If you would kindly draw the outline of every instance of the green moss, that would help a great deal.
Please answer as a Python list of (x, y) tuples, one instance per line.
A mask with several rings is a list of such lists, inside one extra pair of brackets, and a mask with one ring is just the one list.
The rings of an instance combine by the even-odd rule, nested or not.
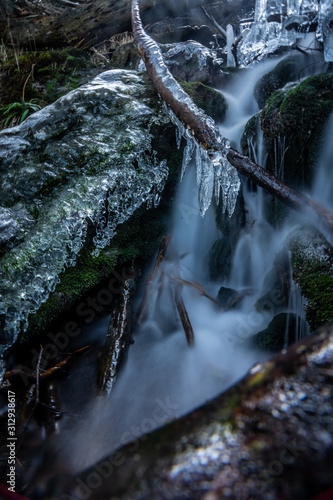
[(27, 332), (23, 335), (21, 340), (27, 340), (32, 334), (37, 333), (43, 330), (62, 313), (72, 307), (91, 289), (98, 284), (104, 279), (108, 277), (117, 264), (117, 253), (116, 249), (109, 247), (105, 248), (97, 257), (91, 255), (92, 247), (82, 249), (79, 255), (75, 267), (68, 268), (60, 275), (60, 282), (57, 286), (54, 293), (51, 294), (46, 302), (42, 304), (37, 313), (29, 317), (29, 327)]
[(290, 242), (290, 246), (292, 258), (291, 261), (294, 278), (300, 286), (302, 293), (307, 298), (306, 313), (306, 318), (312, 331), (333, 319), (333, 247), (326, 241), (324, 237), (315, 231), (310, 232), (303, 231), (295, 233)]
[(18, 70), (16, 58), (11, 58), (1, 66), (2, 72), (5, 76), (6, 86), (2, 88), (1, 105), (5, 105), (13, 102), (17, 102), (21, 101), (23, 88), (26, 81), (25, 94), (25, 100), (27, 101), (33, 98), (38, 99), (38, 103), (43, 106), (49, 104), (69, 91), (77, 87), (80, 83), (81, 78), (79, 72), (94, 67), (91, 62), (89, 53), (79, 49), (71, 48), (66, 49), (26, 52), (18, 56)]
[[(297, 188), (309, 188), (313, 178), (316, 155), (319, 149), (323, 129), (328, 118), (333, 109), (333, 74), (322, 74), (308, 78), (294, 88), (276, 92), (268, 100), (262, 114), (262, 123), (268, 154), (267, 169), (274, 172), (276, 157), (276, 145), (279, 138), (285, 139), (284, 154), (284, 180), (287, 184)], [(276, 159), (280, 162), (281, 158)]]
[(223, 95), (219, 92), (212, 88), (205, 85), (200, 82), (186, 82), (182, 80), (177, 79), (179, 83), (188, 95), (192, 98), (196, 105), (205, 111), (205, 113), (212, 117), (215, 121), (216, 120), (222, 121), (224, 119), (227, 107), (226, 101)]

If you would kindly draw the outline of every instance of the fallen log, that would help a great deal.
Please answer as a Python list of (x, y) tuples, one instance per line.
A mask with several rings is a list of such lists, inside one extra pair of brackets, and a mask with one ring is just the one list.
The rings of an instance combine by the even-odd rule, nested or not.
[[(22, 17), (15, 17), (9, 10), (0, 21), (0, 37), (6, 45), (13, 45), (16, 49), (24, 47), (33, 50), (44, 48), (57, 48), (72, 45), (89, 48), (117, 34), (131, 30), (131, 0), (94, 0), (89, 3), (68, 9), (62, 14), (39, 17), (32, 16)], [(170, 16), (176, 16), (182, 13), (188, 4), (185, 0), (170, 0), (166, 3), (162, 0), (143, 0), (141, 6), (147, 17), (147, 22), (152, 22)], [(202, 0), (191, 0), (191, 8), (198, 6)], [(206, 3), (216, 3), (216, 0), (206, 0)], [(68, 0), (66, 5), (70, 7)], [(154, 10), (157, 4), (158, 10)]]
[[(194, 103), (171, 74), (164, 62), (162, 53), (159, 47), (144, 30), (140, 16), (140, 12), (138, 0), (132, 0), (132, 29), (140, 53), (145, 63), (149, 75), (157, 91), (161, 97), (184, 126), (191, 131), (195, 139), (211, 154), (224, 150), (225, 146), (215, 127), (214, 122), (205, 115)], [(333, 233), (333, 213), (312, 200), (307, 196), (293, 188), (289, 187), (276, 177), (258, 165), (249, 158), (230, 148), (227, 154), (227, 158), (230, 164), (236, 168), (238, 172), (246, 177), (275, 196), (288, 206), (301, 211), (310, 207), (329, 229)]]
[(170, 276), (170, 278), (180, 284), (192, 287), (197, 290), (200, 294), (201, 295), (207, 298), (215, 304), (220, 307), (219, 303), (212, 297), (206, 292), (201, 284), (194, 281), (188, 281), (181, 278), (180, 277)]

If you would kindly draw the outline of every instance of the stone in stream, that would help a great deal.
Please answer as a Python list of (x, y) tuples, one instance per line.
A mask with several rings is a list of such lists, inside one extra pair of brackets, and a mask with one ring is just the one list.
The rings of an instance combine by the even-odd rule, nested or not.
[(284, 348), (292, 344), (297, 340), (296, 331), (297, 322), (300, 321), (296, 314), (288, 313), (281, 313), (276, 315), (265, 329), (256, 334), (253, 339), (254, 343), (260, 347), (276, 352), (280, 352)]

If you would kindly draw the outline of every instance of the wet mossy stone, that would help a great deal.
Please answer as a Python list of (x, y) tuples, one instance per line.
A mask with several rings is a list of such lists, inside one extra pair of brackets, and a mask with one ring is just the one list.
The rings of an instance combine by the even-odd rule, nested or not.
[(178, 79), (179, 83), (185, 91), (193, 100), (197, 106), (204, 110), (204, 112), (210, 116), (216, 121), (223, 121), (227, 108), (227, 104), (225, 99), (222, 93), (200, 82), (186, 82), (182, 80)]
[(222, 308), (230, 307), (230, 308), (234, 306), (234, 303), (236, 306), (236, 300), (239, 295), (239, 291), (238, 293), (237, 290), (231, 288), (225, 287), (221, 287), (219, 290), (217, 297), (217, 301)]
[(259, 298), (255, 304), (256, 309), (261, 312), (267, 312), (275, 314), (287, 308), (289, 299), (291, 280), (291, 271), (289, 257), (287, 250), (283, 250), (278, 254), (274, 260), (272, 269), (268, 273), (265, 278), (263, 288), (264, 286), (264, 292), (263, 296)]
[(319, 231), (314, 228), (308, 227), (303, 227), (293, 233), (290, 237), (288, 242), (291, 255), (291, 262), (293, 273), (293, 277), (300, 287), (302, 293), (308, 301), (305, 310), (306, 314), (305, 317), (312, 331), (322, 325), (333, 319), (333, 247)]
[(258, 136), (258, 132), (261, 128), (260, 117), (260, 113), (257, 113), (249, 119), (245, 126), (244, 131), (242, 135), (240, 145), (241, 143), (241, 149), (244, 155), (249, 156), (253, 155), (249, 148), (249, 143), (256, 144)]
[(303, 59), (299, 56), (289, 56), (278, 63), (273, 70), (262, 77), (256, 85), (254, 92), (254, 95), (260, 109), (264, 107), (268, 98), (272, 95), (273, 92), (284, 87), (287, 83), (295, 81), (299, 78), (300, 71), (304, 63)]
[[(333, 109), (333, 74), (320, 74), (308, 78), (294, 88), (288, 88), (275, 92), (268, 100), (266, 105), (261, 114), (263, 131), (268, 155), (266, 169), (282, 177), (286, 184), (301, 189), (309, 188), (313, 179), (315, 166), (315, 160), (319, 150), (323, 130), (329, 116)], [(279, 169), (283, 161), (283, 169)], [(276, 172), (277, 168), (281, 172)]]
[(297, 315), (290, 313), (280, 313), (274, 317), (267, 327), (267, 328), (256, 334), (253, 339), (255, 344), (262, 348), (264, 348), (275, 352), (279, 352), (284, 348), (296, 342), (296, 335)]
[(131, 69), (138, 70), (139, 62), (141, 61), (141, 57), (139, 53), (135, 43), (126, 43), (128, 44), (123, 44), (116, 47), (113, 52), (110, 61), (112, 68), (123, 69)]
[(151, 85), (144, 81), (141, 75), (133, 71), (113, 70), (104, 73), (86, 85), (74, 90), (51, 105), (30, 116), (19, 126), (0, 132), (0, 190), (1, 208), (5, 211), (21, 205), (32, 225), (21, 227), (24, 234), (23, 242), (17, 237), (14, 245), (1, 257), (0, 292), (2, 297), (0, 310), (8, 316), (4, 335), (10, 345), (21, 329), (26, 329), (29, 315), (35, 312), (55, 289), (61, 273), (75, 264), (80, 252), (93, 239), (97, 257), (98, 251), (108, 245), (118, 225), (123, 224), (139, 207), (156, 204), (164, 188), (168, 175), (167, 162), (160, 160), (152, 145), (154, 128), (170, 126), (170, 121)]

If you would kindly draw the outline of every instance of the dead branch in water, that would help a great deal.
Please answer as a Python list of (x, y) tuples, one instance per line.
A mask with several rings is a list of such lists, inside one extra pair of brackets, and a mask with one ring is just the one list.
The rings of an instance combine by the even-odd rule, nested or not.
[(185, 305), (181, 296), (181, 288), (179, 285), (176, 287), (175, 296), (175, 301), (178, 313), (185, 333), (188, 345), (193, 347), (194, 341), (194, 333)]
[(143, 323), (147, 318), (148, 314), (148, 299), (151, 292), (151, 284), (156, 277), (159, 270), (160, 266), (163, 261), (171, 239), (171, 234), (162, 238), (153, 271), (152, 276), (148, 275), (146, 287), (144, 295), (137, 314), (137, 321), (139, 325)]
[(135, 283), (134, 277), (126, 279), (122, 292), (122, 299), (120, 304), (114, 311), (111, 317), (110, 324), (108, 330), (100, 364), (97, 374), (97, 385), (98, 389), (105, 391), (109, 394), (113, 388), (122, 361), (126, 350), (130, 343), (132, 332), (133, 297), (135, 290)]
[(212, 297), (208, 294), (207, 294), (202, 285), (194, 281), (188, 281), (178, 277), (173, 276), (169, 277), (180, 284), (195, 288), (200, 294), (201, 295), (207, 298), (213, 302), (215, 304), (220, 307), (219, 303)]

